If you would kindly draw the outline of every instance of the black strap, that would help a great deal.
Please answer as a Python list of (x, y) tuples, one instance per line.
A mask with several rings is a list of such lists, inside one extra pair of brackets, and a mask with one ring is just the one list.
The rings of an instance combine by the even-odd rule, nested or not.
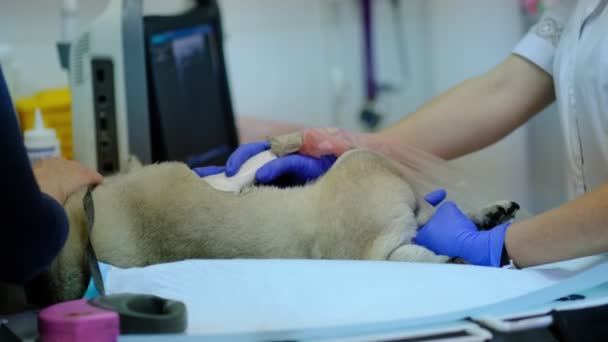
[(86, 217), (89, 234), (88, 242), (86, 249), (86, 256), (89, 269), (95, 287), (100, 295), (105, 295), (105, 289), (103, 283), (103, 281), (99, 267), (97, 258), (91, 242), (92, 235), (92, 231), (94, 224), (94, 207), (92, 195), (92, 187), (89, 187), (83, 199), (83, 204)]

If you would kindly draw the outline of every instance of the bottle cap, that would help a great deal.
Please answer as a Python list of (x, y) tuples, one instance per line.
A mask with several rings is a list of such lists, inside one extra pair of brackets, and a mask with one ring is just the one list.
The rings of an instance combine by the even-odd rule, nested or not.
[(52, 145), (57, 142), (57, 138), (55, 130), (53, 129), (46, 128), (43, 121), (42, 114), (39, 108), (37, 108), (35, 114), (35, 123), (34, 128), (25, 132), (25, 136), (26, 144), (39, 145)]

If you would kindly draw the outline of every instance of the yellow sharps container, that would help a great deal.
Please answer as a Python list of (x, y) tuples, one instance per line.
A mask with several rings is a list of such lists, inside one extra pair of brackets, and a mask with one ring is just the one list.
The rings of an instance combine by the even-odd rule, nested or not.
[(40, 92), (31, 97), (18, 99), (15, 104), (19, 119), (22, 132), (30, 129), (34, 127), (36, 108), (40, 108), (43, 114), (45, 127), (55, 129), (57, 136), (60, 141), (62, 158), (73, 159), (72, 126), (71, 99), (69, 88), (59, 88), (57, 89), (51, 89)]

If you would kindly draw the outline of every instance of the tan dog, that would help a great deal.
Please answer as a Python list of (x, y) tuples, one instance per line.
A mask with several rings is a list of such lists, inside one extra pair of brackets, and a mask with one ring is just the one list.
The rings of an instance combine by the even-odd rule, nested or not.
[[(124, 268), (198, 258), (292, 258), (380, 260), (431, 262), (447, 262), (448, 258), (411, 243), (417, 229), (429, 219), (434, 209), (413, 190), (410, 184), (392, 163), (378, 154), (362, 150), (354, 150), (343, 155), (327, 173), (315, 182), (305, 186), (283, 189), (267, 186), (253, 187), (239, 195), (215, 190), (182, 163), (168, 162), (138, 168), (128, 173), (109, 177), (93, 191), (95, 221), (91, 241), (100, 261)], [(46, 303), (81, 298), (90, 279), (84, 251), (89, 238), (81, 191), (70, 197), (65, 207), (69, 217), (70, 229), (67, 243), (47, 274), (44, 298), (39, 300)], [(516, 208), (513, 202), (502, 202), (484, 209), (472, 217), (480, 225), (498, 210), (505, 214), (493, 221), (512, 218)]]

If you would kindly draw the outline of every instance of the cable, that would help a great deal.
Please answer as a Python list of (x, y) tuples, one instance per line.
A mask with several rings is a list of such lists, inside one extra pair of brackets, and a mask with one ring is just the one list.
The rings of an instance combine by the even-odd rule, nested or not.
[(409, 84), (411, 79), (411, 70), (408, 56), (407, 41), (407, 36), (404, 31), (403, 23), (404, 23), (402, 12), (401, 0), (391, 0), (392, 12), (392, 19), (395, 41), (396, 54), (403, 79), (402, 89), (406, 89)]

